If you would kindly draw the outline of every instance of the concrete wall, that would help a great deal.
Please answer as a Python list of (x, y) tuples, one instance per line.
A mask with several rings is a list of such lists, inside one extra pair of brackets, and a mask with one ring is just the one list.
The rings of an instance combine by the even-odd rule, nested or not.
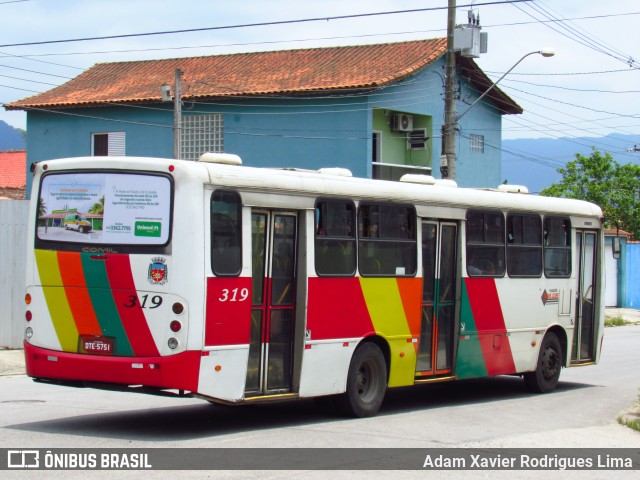
[(24, 303), (25, 283), (26, 245), (25, 241), (27, 228), (29, 202), (24, 200), (0, 200), (0, 340), (0, 347), (21, 348), (23, 341), (24, 315), (25, 309)]

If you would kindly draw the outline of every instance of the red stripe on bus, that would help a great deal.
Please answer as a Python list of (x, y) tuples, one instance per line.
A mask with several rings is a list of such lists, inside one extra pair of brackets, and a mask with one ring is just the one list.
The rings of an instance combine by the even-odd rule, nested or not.
[(358, 278), (326, 278), (315, 277), (309, 278), (308, 301), (308, 313), (307, 327), (313, 340), (362, 337), (375, 333), (375, 331)]
[(466, 278), (465, 282), (471, 308), (478, 334), (479, 341), (488, 375), (510, 374), (516, 371), (505, 323), (495, 282), (493, 278)]
[[(121, 320), (132, 348), (136, 356), (158, 356), (159, 352), (155, 343), (139, 300), (132, 274), (129, 255), (123, 254), (109, 254), (106, 264), (106, 270), (112, 290), (111, 291)], [(114, 285), (120, 287), (115, 289)]]

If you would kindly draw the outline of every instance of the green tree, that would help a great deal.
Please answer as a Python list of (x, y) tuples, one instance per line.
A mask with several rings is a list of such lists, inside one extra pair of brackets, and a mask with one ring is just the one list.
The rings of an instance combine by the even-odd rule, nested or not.
[(576, 160), (567, 163), (566, 167), (557, 170), (562, 177), (560, 181), (541, 191), (541, 195), (585, 200), (597, 204), (602, 208), (607, 226), (611, 228), (619, 228), (631, 233), (635, 239), (640, 239), (640, 166), (628, 164), (621, 165), (608, 153), (603, 154), (594, 148), (589, 158), (576, 153)]
[(99, 214), (101, 215), (104, 214), (104, 199), (105, 201), (104, 194), (100, 199), (89, 208), (88, 213)]

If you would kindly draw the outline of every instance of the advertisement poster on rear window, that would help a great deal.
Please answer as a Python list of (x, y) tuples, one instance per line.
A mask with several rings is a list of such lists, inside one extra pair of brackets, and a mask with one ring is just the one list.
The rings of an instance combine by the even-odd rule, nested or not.
[(161, 176), (134, 174), (104, 173), (99, 174), (85, 173), (50, 174), (42, 178), (38, 208), (38, 238), (42, 240), (62, 242), (132, 245), (165, 245), (169, 240), (171, 197), (171, 183), (168, 178)]

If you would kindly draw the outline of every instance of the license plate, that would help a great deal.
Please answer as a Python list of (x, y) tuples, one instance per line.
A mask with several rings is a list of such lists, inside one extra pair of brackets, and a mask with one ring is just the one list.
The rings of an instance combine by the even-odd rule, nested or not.
[(112, 355), (113, 353), (114, 342), (112, 338), (93, 336), (80, 336), (79, 352), (82, 353), (104, 355)]

